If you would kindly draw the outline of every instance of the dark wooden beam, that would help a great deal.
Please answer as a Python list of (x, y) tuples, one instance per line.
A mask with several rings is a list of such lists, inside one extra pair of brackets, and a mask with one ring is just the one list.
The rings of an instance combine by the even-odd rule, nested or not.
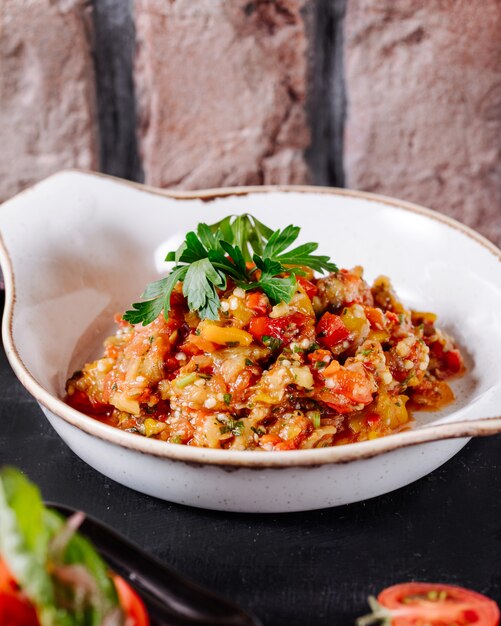
[(312, 174), (312, 183), (320, 185), (344, 186), (345, 180), (343, 164), (343, 144), (346, 103), (343, 62), (343, 26), (347, 0), (317, 0), (313, 2), (310, 28), (311, 32), (310, 65), (310, 91), (308, 109), (311, 131), (311, 145), (307, 153), (307, 158)]
[(143, 181), (143, 174), (138, 150), (137, 135), (136, 103), (133, 80), (133, 63), (135, 47), (135, 33), (132, 4), (130, 0), (92, 0), (94, 29), (94, 57), (97, 88), (97, 100), (100, 146), (100, 168), (103, 172), (135, 181)]

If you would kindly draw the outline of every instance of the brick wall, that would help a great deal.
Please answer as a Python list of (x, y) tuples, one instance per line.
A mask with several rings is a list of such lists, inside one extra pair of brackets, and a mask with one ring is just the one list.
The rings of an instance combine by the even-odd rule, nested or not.
[(36, 0), (29, 3), (18, 0), (0, 0), (0, 200), (9, 196), (60, 169), (69, 167), (96, 168), (98, 164), (94, 69), (91, 56), (89, 7), (83, 2)]
[(4, 199), (53, 172), (70, 166), (95, 169), (160, 186), (194, 188), (227, 185), (308, 182), (351, 186), (416, 201), (455, 216), (501, 244), (501, 3), (497, 0), (439, 0), (430, 4), (409, 0), (29, 0), (2, 0), (0, 7), (0, 199)]
[(305, 111), (307, 66), (305, 25), (301, 15), (304, 0), (281, 0), (277, 2), (249, 2), (245, 0), (178, 0), (172, 3), (161, 0), (135, 0), (137, 48), (135, 80), (139, 103), (139, 138), (146, 181), (152, 185), (190, 188), (263, 183), (302, 183), (308, 178), (303, 154), (309, 142)]
[(349, 186), (404, 198), (447, 213), (481, 231), (496, 242), (501, 244), (501, 2), (497, 0), (443, 0), (432, 2), (417, 2), (409, 0), (349, 0), (345, 27), (345, 49), (348, 108), (344, 162)]

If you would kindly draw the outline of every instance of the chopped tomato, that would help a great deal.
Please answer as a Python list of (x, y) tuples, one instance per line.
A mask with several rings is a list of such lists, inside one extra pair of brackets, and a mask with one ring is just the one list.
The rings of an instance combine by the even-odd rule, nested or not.
[(329, 348), (339, 344), (346, 340), (350, 336), (350, 332), (342, 320), (340, 316), (326, 312), (319, 321), (316, 327), (317, 336), (320, 343)]
[(367, 414), (366, 421), (367, 425), (371, 427), (375, 425), (379, 422), (381, 421), (381, 417), (376, 414), (372, 413), (368, 415)]
[(263, 315), (267, 313), (269, 309), (269, 301), (266, 295), (262, 293), (258, 292), (252, 292), (247, 294), (246, 299), (246, 303), (247, 307), (254, 311)]
[(367, 380), (361, 372), (350, 371), (335, 362), (338, 366), (335, 371), (331, 373), (328, 378), (333, 386), (323, 388), (316, 393), (315, 397), (326, 403), (329, 406), (342, 414), (348, 413), (354, 410), (354, 405), (358, 404), (362, 404), (366, 405), (373, 401), (372, 392)]
[(261, 340), (264, 335), (272, 336), (276, 338), (280, 338), (281, 331), (281, 327), (277, 324), (273, 324), (273, 320), (267, 317), (263, 316), (251, 318), (248, 328), (248, 331), (253, 335), (255, 339)]
[(463, 366), (463, 361), (460, 353), (458, 349), (454, 349), (444, 353), (448, 370), (454, 373), (458, 373), (462, 370)]
[(315, 284), (303, 277), (299, 276), (298, 275), (297, 280), (299, 284), (304, 290), (307, 296), (311, 299), (318, 293), (318, 288)]
[(297, 312), (290, 315), (277, 318), (271, 318), (263, 316), (255, 317), (250, 321), (248, 329), (251, 334), (257, 339), (261, 341), (264, 336), (268, 336), (285, 341), (291, 340), (295, 335), (299, 334), (309, 317), (301, 313)]
[(318, 349), (307, 355), (309, 359), (313, 365), (316, 366), (316, 363), (320, 361), (327, 364), (333, 359), (332, 354), (330, 351), (323, 349)]
[(452, 585), (429, 583), (416, 583), (412, 582), (400, 584), (387, 588), (379, 594), (378, 601), (382, 606), (390, 610), (392, 617), (391, 626), (417, 626), (423, 624), (431, 626), (449, 626), (453, 624), (460, 626), (466, 626), (470, 624), (477, 626), (498, 626), (500, 617), (499, 609), (495, 602), (476, 592)]
[(445, 351), (441, 342), (439, 341), (435, 341), (429, 346), (431, 354), (437, 358), (441, 363), (441, 369), (445, 370), (447, 374), (456, 374), (462, 371), (464, 364), (460, 351), (456, 349)]
[(385, 329), (385, 319), (383, 311), (380, 309), (368, 306), (364, 306), (364, 311), (372, 329), (381, 330)]
[(124, 579), (117, 575), (113, 575), (113, 578), (119, 599), (120, 604), (131, 622), (131, 626), (150, 626), (150, 621), (144, 604), (140, 597), (128, 583)]
[(81, 412), (95, 416), (98, 415), (105, 415), (110, 413), (113, 408), (109, 405), (98, 402), (84, 392), (75, 389), (73, 393), (66, 396), (66, 402), (73, 408)]

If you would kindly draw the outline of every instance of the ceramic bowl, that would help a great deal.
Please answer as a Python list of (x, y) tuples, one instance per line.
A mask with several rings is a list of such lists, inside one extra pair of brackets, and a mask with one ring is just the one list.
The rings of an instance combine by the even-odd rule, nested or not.
[[(501, 431), (498, 407), (501, 400), (501, 252), (481, 236), (447, 217), (411, 204), (359, 192), (308, 187), (260, 187), (191, 192), (165, 192), (95, 174), (71, 171), (59, 173), (5, 203), (0, 210), (0, 257), (7, 291), (2, 333), (7, 355), (19, 379), (36, 399), (53, 427), (76, 454), (103, 474), (138, 491), (178, 503), (219, 510), (250, 512), (281, 512), (315, 509), (359, 501), (402, 487), (435, 469), (464, 447), (468, 437)], [(275, 228), (291, 223), (301, 226), (303, 241), (319, 241), (321, 250), (342, 267), (363, 264), (369, 281), (379, 274), (389, 274), (404, 302), (412, 308), (437, 312), (442, 326), (453, 333), (467, 356), (468, 374), (453, 384), (458, 401), (437, 413), (418, 413), (412, 429), (380, 439), (330, 448), (279, 452), (202, 449), (151, 440), (104, 425), (67, 406), (62, 400), (66, 378), (84, 362), (100, 354), (102, 341), (113, 329), (113, 316), (136, 300), (146, 283), (162, 275), (165, 252), (178, 244), (184, 233), (202, 220), (211, 223), (230, 213), (250, 212)]]

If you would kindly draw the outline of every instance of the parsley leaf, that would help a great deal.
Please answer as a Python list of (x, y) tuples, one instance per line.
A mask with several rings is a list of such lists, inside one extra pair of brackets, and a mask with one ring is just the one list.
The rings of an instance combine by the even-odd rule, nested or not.
[(238, 286), (245, 290), (260, 289), (265, 293), (273, 304), (290, 302), (297, 288), (297, 276), (305, 273), (302, 268), (308, 267), (319, 272), (338, 272), (337, 266), (325, 256), (311, 254), (318, 249), (318, 243), (306, 243), (290, 250), (300, 231), (299, 227), (291, 225), (274, 231), (252, 216), (246, 214), (237, 216), (229, 216), (214, 225), (200, 223), (195, 231), (188, 232), (184, 241), (178, 249), (168, 253), (165, 260), (176, 263), (169, 275), (148, 285), (142, 296), (142, 301), (133, 304), (131, 309), (124, 314), (123, 319), (132, 324), (150, 324), (163, 312), (168, 319), (171, 295), (179, 282), (183, 283), (182, 290), (190, 310), (199, 312), (201, 319), (219, 319), (220, 299), (218, 290), (225, 291), (229, 277)]
[(216, 287), (224, 288), (226, 285), (226, 278), (215, 269), (208, 258), (203, 258), (190, 264), (185, 276), (183, 286), (183, 293), (187, 299), (189, 309), (193, 311), (199, 311), (202, 318), (218, 319), (219, 299), (216, 291)]
[(173, 290), (177, 283), (183, 280), (188, 270), (188, 266), (181, 266), (174, 269), (169, 276), (161, 280), (148, 285), (142, 297), (151, 299), (132, 304), (132, 309), (127, 311), (123, 316), (124, 320), (132, 324), (142, 323), (144, 326), (151, 323), (156, 319), (163, 309), (166, 317), (170, 308), (170, 297)]
[(278, 303), (281, 302), (290, 302), (296, 290), (297, 286), (296, 277), (293, 275), (283, 278), (274, 277), (269, 274), (263, 274), (258, 284), (270, 299), (270, 301)]

